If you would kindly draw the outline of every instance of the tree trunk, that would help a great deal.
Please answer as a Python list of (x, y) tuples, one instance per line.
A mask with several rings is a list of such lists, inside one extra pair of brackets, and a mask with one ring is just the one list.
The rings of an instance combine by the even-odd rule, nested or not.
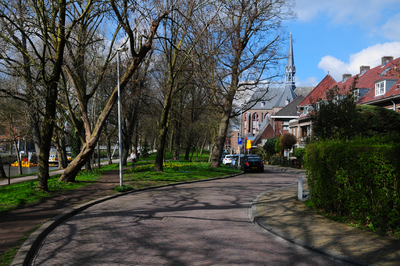
[(80, 153), (78, 155), (68, 166), (65, 170), (63, 174), (60, 178), (59, 181), (70, 182), (75, 182), (75, 178), (76, 176), (84, 165), (85, 165), (88, 161), (90, 166), (90, 156), (91, 158), (93, 151), (94, 153), (94, 144), (91, 148), (87, 146), (89, 145), (85, 144), (82, 149)]
[(184, 158), (185, 160), (189, 160), (191, 145), (190, 141), (189, 143), (187, 143), (185, 152), (185, 156)]
[(229, 117), (230, 111), (229, 113), (225, 112), (220, 124), (218, 134), (215, 140), (215, 141), (211, 156), (211, 160), (210, 167), (216, 167), (220, 166), (221, 161), (221, 157), (225, 141), (229, 123)]
[(159, 172), (163, 172), (164, 154), (165, 148), (167, 135), (168, 131), (169, 121), (171, 111), (172, 103), (172, 93), (173, 89), (172, 84), (169, 88), (169, 91), (167, 97), (165, 97), (164, 102), (164, 108), (162, 112), (161, 119), (159, 123), (159, 133), (157, 143), (157, 152), (155, 164), (154, 171)]
[[(2, 158), (0, 155), (0, 179), (7, 179), (6, 173), (5, 173), (2, 160)], [(11, 167), (10, 165), (9, 167)]]

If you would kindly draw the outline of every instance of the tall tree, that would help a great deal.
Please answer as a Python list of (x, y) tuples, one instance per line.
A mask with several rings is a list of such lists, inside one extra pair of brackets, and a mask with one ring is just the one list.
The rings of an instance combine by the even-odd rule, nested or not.
[[(39, 0), (35, 1), (20, 1), (4, 1), (0, 2), (0, 22), (3, 30), (0, 34), (1, 40), (5, 43), (8, 50), (2, 51), (0, 58), (10, 65), (20, 69), (19, 73), (27, 79), (28, 92), (35, 89), (40, 91), (36, 92), (43, 97), (43, 108), (39, 111), (43, 112), (42, 126), (40, 138), (39, 170), (38, 175), (37, 190), (48, 191), (47, 181), (49, 177), (48, 159), (56, 114), (56, 104), (58, 93), (58, 84), (61, 74), (64, 57), (64, 49), (72, 29), (77, 22), (83, 18), (92, 5), (92, 0), (87, 1), (79, 17), (68, 16), (68, 11), (75, 8), (75, 5), (68, 5), (66, 0), (50, 1)], [(34, 68), (36, 77), (40, 81), (32, 86), (31, 77), (33, 74), (30, 68), (27, 75), (27, 66)], [(10, 52), (15, 52), (15, 54), (22, 54), (21, 59), (14, 58)], [(24, 98), (34, 96), (29, 95)]]
[[(146, 8), (139, 6), (139, 2), (126, 0), (118, 1), (110, 0), (110, 5), (117, 20), (120, 26), (124, 31), (128, 39), (131, 61), (124, 74), (120, 79), (120, 89), (122, 93), (132, 76), (140, 67), (149, 52), (152, 48), (154, 39), (156, 35), (159, 26), (162, 20), (167, 17), (172, 10), (169, 8), (157, 9), (158, 14), (147, 15), (146, 10), (151, 10), (152, 5), (152, 1), (144, 1), (140, 4), (149, 4)], [(98, 119), (92, 130), (89, 123), (85, 124), (85, 135), (86, 139), (81, 151), (78, 155), (68, 166), (58, 181), (74, 182), (77, 174), (81, 168), (90, 158), (95, 148), (105, 122), (118, 98), (118, 86), (116, 86), (111, 94)], [(132, 16), (140, 20), (150, 19), (151, 21), (147, 29), (149, 32), (143, 45), (139, 46), (141, 49), (135, 49), (137, 41), (135, 32), (136, 24), (131, 22)], [(148, 17), (141, 17), (144, 13)]]
[[(234, 116), (239, 114), (234, 107), (234, 101), (240, 92), (254, 87), (262, 81), (270, 81), (277, 76), (276, 72), (279, 60), (283, 58), (281, 50), (281, 44), (284, 39), (284, 32), (280, 22), (294, 17), (292, 9), (293, 1), (287, 0), (262, 1), (256, 0), (234, 0), (228, 2), (218, 14), (218, 18), (205, 36), (202, 48), (200, 52), (202, 70), (198, 73), (208, 73), (203, 79), (210, 89), (211, 98), (219, 109), (221, 116), (220, 124), (212, 152), (210, 167), (215, 167), (219, 166), (230, 120)], [(214, 1), (218, 3), (226, 1)]]

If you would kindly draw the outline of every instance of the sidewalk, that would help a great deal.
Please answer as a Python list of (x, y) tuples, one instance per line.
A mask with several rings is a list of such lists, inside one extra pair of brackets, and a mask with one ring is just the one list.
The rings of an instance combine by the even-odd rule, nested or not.
[[(301, 202), (297, 200), (297, 185), (295, 185), (265, 193), (258, 198), (256, 203), (255, 222), (272, 233), (280, 236), (289, 241), (328, 255), (335, 258), (354, 258), (355, 260), (348, 260), (357, 265), (382, 265), (389, 266), (400, 265), (400, 239), (396, 239), (388, 237), (383, 237), (367, 231), (362, 230), (332, 221), (320, 215), (316, 214)], [(266, 166), (265, 169), (277, 171), (279, 170), (300, 172), (305, 170), (303, 170), (272, 166)], [(303, 186), (307, 188), (306, 179)]]

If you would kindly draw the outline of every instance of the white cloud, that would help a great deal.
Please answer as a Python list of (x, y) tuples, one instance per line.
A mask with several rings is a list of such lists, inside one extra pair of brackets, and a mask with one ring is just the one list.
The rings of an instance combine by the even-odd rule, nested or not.
[(334, 57), (329, 55), (322, 57), (320, 63), (319, 61), (318, 67), (324, 70), (327, 74), (329, 73), (336, 81), (340, 81), (342, 79), (342, 75), (348, 73), (354, 75), (358, 73), (361, 65), (368, 66), (372, 68), (378, 66), (381, 62), (381, 58), (384, 56), (392, 56), (395, 58), (400, 57), (400, 42), (390, 42), (388, 43), (378, 44), (369, 47), (357, 53), (350, 56), (349, 60), (350, 61), (346, 63)]
[(302, 80), (296, 79), (296, 87), (313, 87), (317, 85), (318, 84), (317, 77), (309, 77), (305, 80)]

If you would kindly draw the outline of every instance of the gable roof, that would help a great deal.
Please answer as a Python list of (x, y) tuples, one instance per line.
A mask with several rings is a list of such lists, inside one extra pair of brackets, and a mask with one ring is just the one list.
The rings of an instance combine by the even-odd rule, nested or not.
[(298, 104), (304, 99), (304, 96), (301, 95), (287, 105), (272, 116), (273, 119), (273, 117), (292, 116), (298, 116), (297, 109)]
[(306, 106), (311, 104), (318, 99), (322, 98), (323, 94), (334, 84), (336, 84), (336, 82), (333, 78), (333, 77), (328, 74), (324, 78), (304, 99), (304, 100), (300, 102), (299, 106)]
[[(259, 87), (254, 93), (249, 101), (250, 105), (252, 101), (259, 101), (250, 109), (260, 109), (258, 110), (267, 109), (272, 109), (275, 107), (282, 107), (286, 106), (286, 100), (292, 101), (298, 96), (294, 92), (290, 86), (274, 86), (272, 85), (268, 87)], [(262, 102), (263, 104), (265, 106), (262, 106)]]
[[(342, 81), (337, 82), (328, 74), (303, 101), (298, 106), (304, 106), (312, 104), (316, 99), (326, 99), (325, 93), (336, 86), (338, 87), (339, 93), (344, 94), (348, 93), (352, 88), (353, 83), (356, 77), (358, 79), (355, 85), (355, 89), (362, 89), (366, 91), (366, 93), (362, 94), (360, 98), (357, 102), (357, 104), (371, 104), (377, 101), (382, 101), (391, 99), (395, 97), (400, 97), (400, 57), (389, 62), (384, 65), (380, 65), (373, 68), (369, 69), (362, 73), (350, 77)], [(375, 96), (375, 84), (382, 80), (387, 80), (391, 81), (387, 85), (386, 91), (383, 95)]]

